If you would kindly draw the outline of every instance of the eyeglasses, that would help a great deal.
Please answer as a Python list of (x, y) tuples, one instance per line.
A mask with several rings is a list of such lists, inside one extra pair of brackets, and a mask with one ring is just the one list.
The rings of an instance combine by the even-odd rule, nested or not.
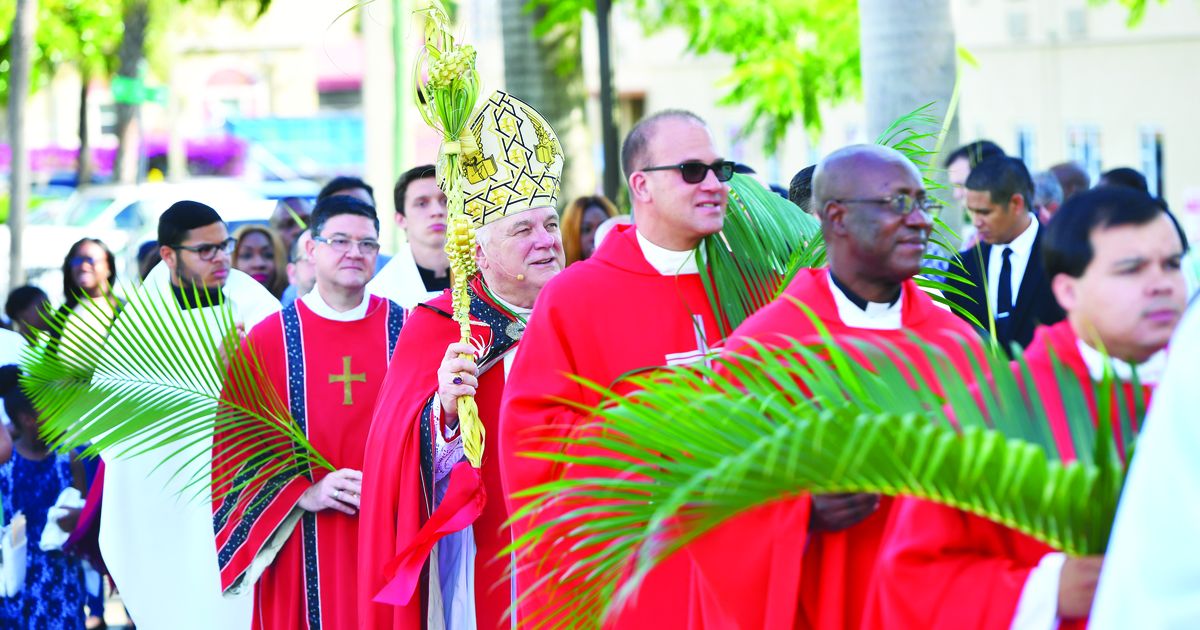
[(92, 265), (94, 266), (96, 261), (92, 257), (86, 256), (74, 256), (69, 259), (69, 267), (80, 267), (85, 264)]
[(906, 216), (915, 210), (919, 210), (928, 215), (932, 215), (938, 213), (943, 209), (943, 205), (924, 197), (918, 199), (904, 194), (878, 198), (836, 199), (830, 200), (837, 203), (870, 203), (879, 205), (899, 216)]
[(321, 236), (313, 236), (315, 242), (326, 244), (336, 253), (341, 254), (347, 254), (353, 245), (357, 250), (361, 255), (373, 255), (378, 253), (381, 247), (379, 242), (372, 239), (354, 240), (346, 238), (338, 237), (329, 238)]
[(706, 177), (709, 170), (713, 172), (718, 182), (727, 182), (732, 178), (735, 168), (735, 162), (721, 160), (710, 164), (699, 162), (687, 162), (671, 165), (646, 167), (640, 170), (647, 171), (678, 170), (686, 183), (695, 184), (701, 183)]
[(220, 243), (205, 243), (193, 246), (177, 245), (169, 246), (173, 249), (190, 251), (197, 254), (200, 259), (204, 261), (212, 261), (220, 251), (228, 255), (234, 251), (236, 242), (234, 238), (229, 238)]

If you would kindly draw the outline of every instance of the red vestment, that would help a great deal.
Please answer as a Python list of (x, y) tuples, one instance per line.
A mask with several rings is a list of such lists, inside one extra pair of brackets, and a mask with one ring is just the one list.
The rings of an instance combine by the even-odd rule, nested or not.
[[(937, 629), (966, 628), (1005, 630), (1010, 627), (1028, 575), (1052, 548), (1022, 533), (971, 514), (934, 503), (906, 498), (899, 501), (881, 549), (864, 625), (870, 627)], [(1039, 328), (1024, 356), (1063, 460), (1067, 462), (1076, 459), (1062, 399), (1054, 393), (1060, 390), (1051, 358), (1051, 352), (1073, 377), (1090, 387), (1093, 382), (1077, 346), (1077, 338), (1068, 321)], [(1060, 628), (1084, 628), (1087, 620), (1064, 621)], [(1133, 386), (1125, 383), (1124, 399), (1132, 405)], [(1096, 414), (1094, 392), (1088, 388), (1092, 413)], [(1143, 400), (1149, 400), (1150, 387), (1143, 388)]]
[[(758, 507), (717, 528), (709, 537), (726, 544), (693, 544), (688, 547), (715, 598), (727, 608), (734, 605), (741, 613), (733, 620), (741, 628), (817, 628), (828, 630), (858, 627), (878, 548), (893, 500), (883, 497), (877, 511), (863, 521), (841, 532), (808, 533), (808, 496)], [(833, 337), (852, 357), (860, 354), (846, 341), (856, 339), (873, 343), (890, 356), (898, 353), (913, 364), (921, 380), (913, 386), (936, 385), (936, 377), (922, 349), (910, 339), (911, 334), (942, 350), (955, 365), (967, 366), (964, 345), (977, 349), (976, 335), (963, 321), (935, 304), (912, 280), (903, 283), (901, 306), (901, 330), (881, 330), (852, 327), (843, 322), (832, 294), (828, 269), (802, 269), (784, 293), (809, 308)], [(781, 297), (747, 319), (731, 336), (725, 353), (753, 354), (745, 340), (752, 339), (769, 348), (791, 345), (792, 340), (819, 344), (819, 334), (809, 316), (789, 298)], [(747, 582), (746, 576), (760, 575), (766, 567), (779, 567), (791, 564), (792, 581)]]
[[(598, 404), (600, 395), (569, 378), (576, 375), (607, 387), (629, 372), (704, 361), (721, 336), (699, 274), (662, 275), (645, 259), (633, 226), (618, 226), (591, 258), (568, 267), (542, 290), (506, 387), (500, 425), (501, 472), (511, 510), (518, 510), (526, 501), (512, 498), (512, 494), (560, 478), (610, 474), (518, 456), (519, 452), (560, 448), (543, 442), (541, 438), (569, 436), (590, 423), (592, 418), (562, 401), (588, 406)], [(685, 554), (674, 554), (647, 576), (633, 601), (610, 622), (610, 628), (663, 630), (701, 627), (692, 564)], [(531, 563), (542, 562), (563, 568), (572, 560), (543, 546), (519, 555), (517, 578), (518, 593), (522, 598), (518, 621), (523, 625), (550, 621), (535, 612), (547, 606), (557, 609), (571, 592), (569, 588), (550, 589), (546, 583), (533, 587), (541, 577)], [(548, 510), (513, 525), (515, 538), (556, 516)]]
[[(376, 597), (392, 577), (388, 564), (402, 551), (409, 548), (432, 512), (439, 506), (435, 434), (443, 429), (439, 420), (440, 401), (434, 398), (438, 388), (437, 372), (449, 344), (460, 341), (459, 325), (452, 318), (451, 296), (449, 292), (415, 308), (404, 327), (373, 420), (364, 463), (364, 482), (360, 521), (359, 581), (363, 585), (357, 599), (362, 627), (374, 630), (392, 629), (415, 630), (425, 627), (431, 606), (430, 589), (441, 593), (440, 583), (430, 584), (430, 562), (426, 562), (417, 590), (406, 606), (376, 602)], [(519, 327), (513, 318), (484, 295), (478, 279), (472, 283), (472, 340), (480, 373), (475, 399), (486, 435), (481, 474), (487, 502), (472, 526), (476, 553), (473, 564), (475, 625), (482, 630), (507, 627), (506, 616), (510, 605), (509, 564), (496, 557), (511, 541), (510, 531), (504, 524), (509, 514), (501, 491), (497, 438), (500, 401), (505, 382), (503, 362), (506, 355), (516, 350)]]
[[(330, 471), (315, 467), (298, 474), (288, 470), (219, 499), (212, 506), (222, 588), (227, 593), (239, 593), (254, 584), (253, 628), (291, 630), (297, 628), (358, 629), (356, 565), (359, 519), (328, 508), (313, 514), (296, 505), (304, 492)], [(247, 335), (245, 347), (259, 358), (274, 394), (284, 403), (315, 449), (337, 469), (362, 470), (364, 450), (375, 402), (403, 321), (403, 309), (382, 298), (371, 296), (364, 318), (352, 321), (334, 321), (318, 316), (302, 300), (261, 322)], [(219, 437), (213, 463), (214, 485), (218, 492), (229, 486), (228, 472), (264, 464), (223, 448)], [(227, 384), (223, 397), (234, 400), (239, 395)]]

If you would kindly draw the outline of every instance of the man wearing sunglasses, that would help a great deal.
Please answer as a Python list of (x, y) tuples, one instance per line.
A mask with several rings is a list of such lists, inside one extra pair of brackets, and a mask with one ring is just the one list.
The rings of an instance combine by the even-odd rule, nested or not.
[[(141, 627), (246, 629), (251, 624), (250, 600), (222, 598), (213, 539), (211, 508), (203, 502), (188, 499), (195, 488), (187, 488), (187, 480), (197, 474), (197, 465), (207, 467), (209, 444), (193, 443), (172, 459), (160, 451), (142, 454), (104, 453), (103, 508), (100, 519), (99, 545), (110, 574), (120, 592), (132, 619)], [(211, 383), (221, 383), (215, 362), (198, 355), (191, 336), (147, 329), (152, 321), (167, 319), (190, 334), (221, 335), (223, 318), (217, 304), (230, 304), (235, 324), (245, 330), (280, 309), (278, 301), (251, 277), (232, 268), (230, 258), (234, 245), (225, 223), (212, 207), (193, 201), (178, 201), (160, 216), (158, 238), (163, 261), (154, 268), (114, 322), (105, 350), (125, 354), (129, 365), (158, 365), (168, 362), (167, 357), (191, 357), (212, 369)], [(149, 338), (149, 343), (118, 345), (123, 340)], [(171, 379), (174, 375), (163, 373), (155, 378)], [(181, 471), (181, 462), (193, 462)]]
[[(577, 409), (597, 404), (600, 395), (574, 380), (579, 377), (607, 385), (629, 372), (705, 362), (722, 338), (701, 279), (702, 269), (695, 252), (702, 239), (722, 229), (733, 163), (721, 157), (705, 122), (693, 113), (671, 109), (651, 116), (637, 124), (626, 139), (621, 153), (636, 225), (617, 226), (588, 260), (570, 266), (545, 286), (524, 335), (505, 390), (500, 423), (500, 454), (505, 493), (514, 512), (524, 504), (512, 494), (548, 481), (585, 473), (518, 456), (518, 452), (547, 449), (537, 438), (566, 434), (593, 421)], [(635, 600), (612, 621), (611, 627), (678, 627), (698, 605), (691, 562), (685, 554), (678, 554), (650, 573)], [(552, 548), (539, 548), (518, 559), (518, 593), (525, 596), (521, 603), (521, 624), (531, 626), (568, 617), (571, 585), (554, 588), (539, 584), (538, 566), (556, 566), (569, 560), (568, 543)], [(513, 525), (514, 538), (555, 516), (547, 513)]]
[[(770, 348), (789, 347), (793, 342), (820, 343), (821, 339), (809, 311), (839, 344), (869, 343), (915, 368), (914, 381), (936, 381), (923, 347), (912, 342), (914, 335), (939, 348), (962, 369), (969, 369), (962, 344), (976, 339), (970, 326), (936, 304), (911, 281), (921, 268), (937, 204), (928, 196), (917, 168), (894, 149), (875, 145), (854, 145), (837, 150), (820, 162), (814, 174), (812, 199), (826, 245), (828, 268), (800, 270), (781, 298), (753, 314), (730, 335), (726, 354), (755, 355), (751, 340)], [(689, 549), (716, 602), (731, 613), (741, 627), (797, 627), (831, 630), (860, 627), (877, 552), (893, 502), (869, 493), (807, 496), (757, 508), (720, 527)]]
[[(358, 594), (356, 566), (363, 459), (376, 400), (404, 319), (402, 308), (387, 299), (367, 294), (366, 287), (379, 251), (379, 221), (374, 207), (350, 195), (332, 195), (318, 202), (311, 217), (311, 239), (303, 242), (316, 274), (315, 287), (291, 305), (252, 328), (244, 348), (261, 362), (266, 378), (248, 388), (234, 380), (226, 381), (223, 399), (256, 401), (254, 389), (265, 388), (277, 400), (283, 401), (315, 450), (329, 462), (332, 471), (317, 466), (232, 488), (234, 476), (249, 467), (257, 455), (241, 444), (237, 430), (218, 434), (213, 453), (214, 523), (222, 588), (229, 597), (253, 594), (254, 617), (262, 628), (300, 628), (317, 618), (325, 628), (359, 628), (354, 602)], [(274, 460), (269, 466), (285, 469), (285, 461)], [(261, 408), (263, 403), (249, 402), (251, 408)], [(268, 509), (254, 509), (256, 503), (268, 505)]]

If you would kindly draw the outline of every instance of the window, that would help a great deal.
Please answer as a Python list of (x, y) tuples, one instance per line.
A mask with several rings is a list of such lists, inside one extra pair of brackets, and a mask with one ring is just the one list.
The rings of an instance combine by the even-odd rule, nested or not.
[(1022, 11), (1018, 12), (1008, 12), (1007, 19), (1008, 32), (1011, 39), (1016, 42), (1026, 42), (1029, 38), (1029, 22), (1027, 13)]
[(1065, 19), (1067, 35), (1069, 39), (1077, 40), (1086, 38), (1088, 34), (1087, 8), (1073, 8), (1067, 10)]
[(102, 135), (116, 135), (117, 131), (117, 121), (116, 104), (107, 104), (99, 106), (99, 122)]
[(1017, 132), (1016, 145), (1017, 155), (1025, 164), (1028, 169), (1033, 173), (1036, 154), (1036, 148), (1034, 131), (1032, 127), (1023, 125), (1018, 128)]
[(358, 111), (362, 109), (363, 102), (361, 89), (351, 89), (347, 90), (335, 90), (318, 92), (318, 108), (322, 111)]
[(119, 212), (114, 218), (114, 223), (117, 228), (127, 230), (134, 230), (142, 228), (144, 223), (141, 213), (141, 202), (134, 202)]
[(1163, 172), (1163, 133), (1155, 127), (1142, 128), (1140, 146), (1142, 172), (1146, 178), (1150, 194), (1161, 197), (1164, 193)]
[(1067, 141), (1069, 158), (1083, 166), (1093, 183), (1098, 181), (1101, 171), (1100, 143), (1099, 130), (1095, 125), (1077, 125), (1069, 128)]

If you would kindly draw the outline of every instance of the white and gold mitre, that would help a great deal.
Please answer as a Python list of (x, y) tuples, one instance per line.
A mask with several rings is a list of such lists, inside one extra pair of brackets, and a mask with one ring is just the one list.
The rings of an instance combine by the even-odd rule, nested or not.
[[(548, 122), (529, 105), (505, 92), (496, 91), (476, 110), (455, 147), (460, 153), (459, 179), (464, 200), (464, 211), (477, 228), (513, 214), (536, 207), (556, 207), (564, 158), (560, 143)], [(446, 191), (447, 145), (443, 145), (438, 157), (437, 176), (439, 187)]]

